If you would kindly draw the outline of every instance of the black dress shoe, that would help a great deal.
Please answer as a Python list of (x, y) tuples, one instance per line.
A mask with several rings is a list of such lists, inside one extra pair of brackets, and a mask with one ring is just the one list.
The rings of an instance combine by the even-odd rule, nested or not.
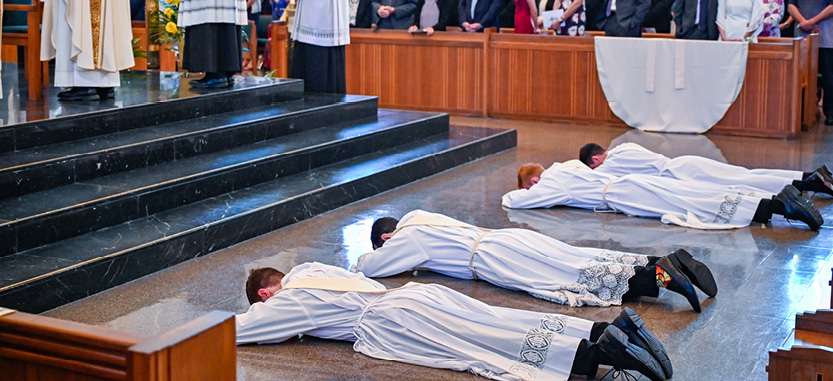
[(805, 197), (801, 196), (800, 191), (792, 185), (786, 185), (782, 191), (777, 195), (773, 197), (773, 200), (781, 202), (784, 208), (784, 217), (790, 219), (801, 221), (805, 223), (814, 231), (818, 231), (820, 227), (823, 223), (823, 219), (820, 213), (810, 200)]
[(710, 297), (715, 297), (718, 291), (715, 279), (710, 270), (705, 264), (693, 258), (691, 254), (682, 249), (679, 249), (668, 256), (669, 260), (687, 276), (692, 283)]
[(230, 85), (227, 78), (221, 77), (222, 78), (205, 79), (205, 78), (198, 80), (193, 80), (189, 82), (192, 87), (201, 88), (225, 88), (230, 87)]
[(819, 174), (824, 181), (833, 184), (833, 175), (826, 165), (822, 165), (813, 172), (815, 172)]
[(693, 309), (697, 312), (701, 312), (700, 302), (693, 285), (686, 275), (670, 261), (669, 257), (663, 257), (657, 262), (657, 266), (666, 272), (671, 278), (665, 287), (669, 290), (680, 294), (686, 297)]
[(58, 93), (58, 101), (77, 101), (97, 99), (102, 100), (114, 97), (114, 88), (110, 87), (98, 87), (94, 88), (90, 87), (74, 87), (69, 90)]
[(825, 118), (824, 125), (830, 126), (833, 126), (833, 116), (828, 116)]
[(648, 377), (653, 381), (664, 381), (666, 378), (661, 367), (650, 353), (641, 347), (628, 341), (627, 335), (618, 328), (612, 325), (607, 327), (605, 331), (595, 345), (605, 358), (600, 363), (623, 369), (631, 369), (639, 372)]
[(611, 323), (627, 335), (629, 342), (636, 344), (649, 352), (660, 365), (665, 375), (665, 378), (671, 378), (673, 374), (673, 370), (671, 362), (666, 350), (658, 339), (644, 327), (644, 323), (640, 316), (634, 311), (628, 307), (625, 307), (617, 318)]
[(833, 183), (830, 182), (824, 179), (824, 176), (817, 171), (808, 176), (805, 181), (810, 186), (812, 191), (822, 193), (833, 196)]

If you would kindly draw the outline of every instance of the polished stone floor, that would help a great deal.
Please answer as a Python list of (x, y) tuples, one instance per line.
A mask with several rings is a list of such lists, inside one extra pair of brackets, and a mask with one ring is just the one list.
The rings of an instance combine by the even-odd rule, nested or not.
[[(592, 140), (602, 145), (632, 141), (670, 156), (698, 154), (744, 166), (798, 169), (810, 169), (833, 161), (831, 129), (817, 127), (794, 141), (723, 136), (655, 135), (622, 128), (454, 117), (451, 124), (518, 129), (518, 147), (376, 196), (138, 280), (51, 311), (46, 315), (149, 335), (161, 333), (213, 309), (243, 312), (248, 305), (242, 288), (249, 268), (269, 265), (284, 271), (306, 261), (317, 261), (347, 268), (370, 247), (368, 236), (371, 222), (382, 215), (400, 216), (415, 208), (440, 212), (484, 227), (517, 227), (534, 229), (574, 245), (601, 247), (662, 256), (681, 246), (711, 267), (718, 278), (719, 295), (703, 302), (703, 313), (694, 313), (683, 297), (662, 290), (658, 299), (646, 298), (625, 304), (637, 311), (670, 352), (677, 380), (765, 380), (768, 353), (789, 339), (796, 311), (827, 307), (833, 245), (833, 231), (826, 225), (816, 234), (801, 224), (777, 218), (770, 224), (727, 231), (702, 231), (661, 224), (658, 220), (562, 208), (523, 211), (507, 210), (500, 206), (500, 196), (514, 187), (517, 166), (536, 160), (547, 164), (573, 158), (582, 144)], [(373, 359), (354, 352), (350, 343), (304, 338), (277, 345), (240, 347), (238, 351), (238, 378), (242, 380), (301, 379), (475, 379), (479, 376)], [(607, 322), (618, 314), (622, 307), (592, 307), (572, 308), (535, 299), (525, 293), (504, 290), (483, 282), (457, 280), (429, 273), (409, 273), (383, 280), (390, 287), (413, 281), (441, 283), (494, 305), (569, 314)], [(819, 194), (814, 200), (833, 227), (833, 199)]]

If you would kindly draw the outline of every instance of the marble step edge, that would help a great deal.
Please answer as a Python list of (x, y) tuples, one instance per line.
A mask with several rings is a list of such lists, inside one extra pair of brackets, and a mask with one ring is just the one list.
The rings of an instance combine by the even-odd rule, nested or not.
[[(438, 133), (448, 128), (448, 114), (427, 114), (422, 117), (357, 136), (318, 144), (286, 152), (269, 155), (248, 161), (136, 188), (11, 221), (0, 223), (0, 242), (7, 243), (0, 246), (0, 257), (31, 249), (124, 222), (136, 218), (140, 218), (221, 194), (248, 187), (362, 154), (385, 144), (404, 134), (409, 139), (416, 139)], [(321, 152), (319, 160), (313, 160), (314, 152)], [(337, 156), (340, 151), (345, 157)], [(177, 200), (171, 194), (180, 196)]]
[[(338, 118), (340, 122), (348, 122), (376, 116), (376, 98), (369, 99), (321, 106), (224, 126), (212, 126), (202, 130), (143, 141), (84, 153), (68, 155), (0, 169), (0, 199), (24, 195), (30, 193), (157, 164), (169, 161), (216, 152), (223, 150), (273, 139), (330, 125), (330, 118)], [(142, 160), (130, 160), (130, 156), (143, 156)], [(200, 143), (197, 150), (193, 143), (197, 139)]]
[(0, 127), (0, 139), (12, 139), (12, 143), (0, 144), (0, 153), (95, 136), (149, 126), (223, 113), (243, 108), (262, 106), (273, 103), (299, 99), (303, 97), (303, 81), (287, 81), (268, 85), (258, 86), (223, 92), (209, 93), (195, 97), (170, 99), (164, 101), (152, 102), (68, 116), (61, 116), (53, 118)]
[[(35, 165), (40, 165), (63, 161), (85, 156), (111, 153), (126, 148), (139, 146), (187, 137), (220, 132), (242, 127), (247, 125), (302, 116), (312, 113), (324, 111), (337, 111), (348, 105), (355, 104), (373, 104), (373, 111), (377, 110), (375, 99), (367, 99), (351, 102), (343, 102), (321, 105), (295, 110), (281, 114), (262, 117), (246, 121), (220, 125), (211, 125), (201, 129), (153, 138), (145, 140), (81, 152), (68, 154), (6, 167), (0, 167), (0, 173), (17, 170)], [(360, 119), (372, 116), (359, 113), (351, 114), (347, 117), (338, 121), (341, 122)], [(243, 114), (253, 109), (232, 110), (229, 114)], [(100, 135), (92, 138), (105, 138), (110, 135), (119, 133)], [(172, 122), (152, 127), (162, 127), (168, 124), (176, 124)], [(293, 128), (292, 133), (303, 131)]]
[[(376, 195), (432, 175), (516, 146), (517, 136), (515, 130), (508, 130), (429, 155), (405, 161), (398, 166), (360, 178), (329, 186), (279, 201), (275, 203), (197, 227), (97, 258), (92, 259), (0, 288), (0, 305), (31, 313), (39, 313), (102, 291), (189, 260), (315, 216), (359, 200)], [(283, 217), (282, 221), (276, 222), (265, 228), (244, 231), (229, 224), (235, 221), (246, 226), (245, 219), (266, 212), (272, 212)], [(208, 235), (209, 229), (224, 229), (234, 231), (237, 235), (218, 244), (210, 245), (204, 241), (199, 249), (194, 245), (188, 245), (199, 241), (199, 235)], [(323, 200), (338, 200), (337, 204), (329, 205), (326, 210), (316, 210), (299, 204)], [(171, 253), (173, 248), (175, 258), (164, 258), (152, 266), (142, 261), (143, 255), (159, 259), (159, 253)], [(386, 184), (378, 184), (392, 172), (408, 174), (408, 178)], [(27, 305), (15, 302), (15, 294), (18, 300), (35, 301), (41, 305)], [(349, 194), (343, 190), (348, 187), (353, 191), (348, 198), (330, 197)], [(429, 167), (428, 162), (435, 165), (428, 173), (419, 169)], [(364, 192), (355, 192), (359, 185), (364, 186)], [(91, 274), (95, 271), (104, 272), (105, 277), (100, 274)], [(31, 295), (41, 295), (33, 299)], [(133, 270), (133, 274), (125, 273)]]

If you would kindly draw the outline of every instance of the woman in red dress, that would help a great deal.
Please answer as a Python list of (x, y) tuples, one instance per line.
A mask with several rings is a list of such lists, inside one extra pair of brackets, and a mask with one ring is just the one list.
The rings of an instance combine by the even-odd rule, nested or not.
[(537, 8), (534, 0), (515, 0), (515, 4), (514, 33), (519, 34), (535, 34), (539, 32), (539, 30), (537, 26), (538, 14)]

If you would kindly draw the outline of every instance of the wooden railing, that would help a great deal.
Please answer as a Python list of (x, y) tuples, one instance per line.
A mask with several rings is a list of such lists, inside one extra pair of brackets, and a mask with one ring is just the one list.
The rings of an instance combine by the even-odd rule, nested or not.
[[(833, 309), (822, 309), (815, 311), (796, 314), (793, 345), (769, 352), (769, 363), (766, 367), (769, 381), (811, 380), (816, 381), (828, 381), (833, 380)], [(829, 308), (833, 308), (833, 280), (827, 283), (832, 287)]]
[[(449, 112), (462, 115), (476, 115), (492, 117), (617, 125), (625, 124), (611, 112), (603, 93), (596, 68), (594, 36), (573, 37), (546, 35), (519, 35), (488, 30), (484, 33), (438, 32), (430, 37), (400, 31), (352, 29), (351, 42), (346, 49), (347, 93), (379, 96), (380, 107)], [(759, 43), (750, 44), (744, 85), (737, 99), (725, 116), (712, 130), (725, 134), (771, 137), (793, 137), (816, 123), (816, 88), (818, 35), (803, 39), (762, 38)], [(286, 35), (273, 32), (272, 51), (276, 55), (286, 44)], [(646, 34), (647, 38), (674, 38), (664, 34)]]
[(121, 332), (105, 328), (19, 312), (0, 309), (0, 378), (11, 381), (60, 380), (125, 380), (148, 381), (203, 380), (236, 380), (235, 327), (233, 313), (214, 311), (156, 337), (149, 337)]

